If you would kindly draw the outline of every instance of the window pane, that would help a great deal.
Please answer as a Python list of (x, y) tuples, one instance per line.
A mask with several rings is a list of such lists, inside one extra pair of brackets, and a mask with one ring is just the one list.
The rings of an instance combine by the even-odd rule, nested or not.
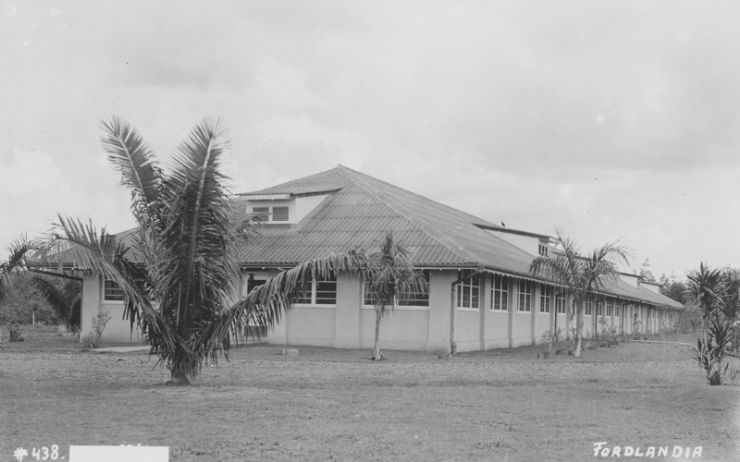
[(470, 287), (466, 285), (462, 285), (462, 307), (470, 307)]

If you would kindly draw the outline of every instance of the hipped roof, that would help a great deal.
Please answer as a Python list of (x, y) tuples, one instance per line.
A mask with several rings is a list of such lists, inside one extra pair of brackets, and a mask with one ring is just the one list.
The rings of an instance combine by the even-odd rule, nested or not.
[[(245, 267), (291, 267), (309, 259), (354, 248), (367, 248), (377, 246), (385, 232), (392, 231), (396, 240), (409, 250), (416, 266), (430, 268), (480, 268), (534, 279), (530, 272), (530, 266), (535, 256), (493, 234), (485, 229), (502, 229), (498, 225), (340, 165), (333, 169), (260, 190), (242, 194), (236, 200), (237, 207), (246, 215), (246, 203), (251, 197), (279, 194), (295, 196), (323, 194), (327, 196), (312, 212), (295, 225), (265, 225), (240, 248), (239, 259)], [(619, 280), (605, 281), (600, 291), (630, 300), (676, 308), (683, 307), (680, 303), (644, 288), (634, 287)]]

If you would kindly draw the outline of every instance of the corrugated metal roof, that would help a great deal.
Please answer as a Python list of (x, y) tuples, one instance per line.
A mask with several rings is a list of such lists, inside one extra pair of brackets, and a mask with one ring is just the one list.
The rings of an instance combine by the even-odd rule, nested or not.
[[(530, 263), (536, 257), (476, 225), (498, 228), (495, 224), (340, 165), (330, 170), (243, 195), (244, 200), (251, 194), (271, 194), (284, 193), (296, 195), (333, 191), (317, 208), (294, 227), (267, 225), (240, 250), (240, 260), (244, 266), (293, 266), (308, 259), (360, 247), (366, 248), (377, 245), (385, 232), (393, 231), (397, 240), (410, 250), (417, 266), (436, 267), (481, 267), (531, 278)], [(636, 288), (618, 280), (604, 284), (603, 290), (613, 295), (654, 304), (681, 307), (680, 303), (642, 288)], [(242, 213), (246, 213), (246, 207), (242, 206)]]

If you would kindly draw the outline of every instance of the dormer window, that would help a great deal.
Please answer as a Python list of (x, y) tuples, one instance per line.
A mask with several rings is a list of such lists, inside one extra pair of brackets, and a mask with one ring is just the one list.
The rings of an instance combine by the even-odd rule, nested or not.
[(266, 223), (288, 223), (290, 220), (289, 206), (285, 205), (286, 206), (258, 206), (252, 207), (252, 213), (254, 220)]
[(547, 244), (540, 242), (538, 246), (538, 253), (540, 256), (547, 257), (549, 253), (549, 248)]

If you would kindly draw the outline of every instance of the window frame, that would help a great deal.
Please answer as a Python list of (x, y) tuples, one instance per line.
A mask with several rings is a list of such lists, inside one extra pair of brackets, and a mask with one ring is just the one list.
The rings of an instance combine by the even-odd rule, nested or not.
[(550, 314), (552, 307), (552, 303), (554, 296), (554, 287), (546, 285), (540, 285), (540, 299), (539, 314)]
[[(456, 309), (461, 310), (476, 311), (480, 311), (480, 274), (470, 277), (474, 272), (471, 270), (458, 271), (459, 279), (465, 279), (455, 284), (455, 291)], [(468, 307), (463, 303), (465, 299), (464, 291), (468, 292), (467, 296), (468, 300)], [(473, 304), (473, 300), (475, 300), (476, 304)]]
[[(534, 290), (533, 291), (534, 284), (531, 280), (519, 279), (517, 287), (517, 312), (522, 313), (532, 313), (532, 302)], [(524, 288), (527, 290), (522, 290)]]
[[(283, 205), (267, 205), (251, 206), (251, 213), (255, 221), (262, 223), (279, 224), (291, 223), (291, 219), (290, 204)], [(275, 219), (275, 209), (280, 209), (281, 211), (285, 210), (285, 218), (282, 219), (283, 215), (281, 214), (279, 219)]]
[[(123, 289), (121, 289), (119, 285), (115, 283), (115, 281), (106, 277), (103, 277), (103, 281), (101, 289), (102, 293), (102, 302), (107, 303), (124, 303), (124, 294)], [(110, 298), (109, 294), (109, 290), (115, 291), (116, 293), (120, 293), (120, 295), (116, 295), (115, 298)]]
[[(557, 315), (562, 314), (567, 315), (567, 294), (563, 292), (559, 292), (555, 294), (555, 310)], [(562, 305), (562, 311), (560, 310)]]
[(491, 282), (491, 294), (489, 308), (491, 312), (508, 312), (510, 307), (509, 298), (510, 277), (497, 274), (492, 274)]

